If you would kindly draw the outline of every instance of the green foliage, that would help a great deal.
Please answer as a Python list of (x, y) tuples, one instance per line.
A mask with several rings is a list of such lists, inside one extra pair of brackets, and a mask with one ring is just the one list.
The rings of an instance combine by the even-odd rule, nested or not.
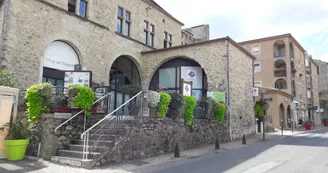
[(196, 100), (194, 97), (190, 96), (184, 96), (186, 102), (185, 113), (184, 112), (185, 119), (185, 123), (188, 125), (192, 125), (194, 117), (194, 110), (196, 106), (197, 101)]
[(313, 124), (313, 121), (309, 120), (308, 120), (304, 122), (304, 125), (311, 124)]
[(26, 104), (28, 108), (27, 111), (29, 120), (32, 122), (36, 122), (40, 114), (49, 112), (49, 108), (51, 104), (51, 98), (53, 90), (53, 85), (50, 83), (44, 83), (40, 84), (36, 84), (32, 86), (29, 88), (28, 89), (26, 93), (26, 98), (27, 102)]
[(223, 120), (224, 120), (225, 114), (227, 108), (225, 104), (217, 102), (215, 102), (214, 105), (214, 113), (216, 118), (218, 122), (218, 124), (222, 124)]
[(29, 121), (25, 121), (21, 119), (17, 119), (16, 122), (15, 122), (11, 124), (7, 123), (9, 124), (4, 125), (4, 127), (0, 128), (0, 131), (4, 131), (6, 129), (10, 132), (6, 138), (6, 139), (11, 140), (21, 140), (28, 139), (30, 135), (32, 129), (30, 123), (27, 122)]
[(84, 110), (86, 112), (87, 116), (90, 116), (91, 114), (91, 110), (95, 99), (95, 95), (93, 91), (90, 87), (84, 86), (71, 85), (70, 87), (69, 85), (69, 100), (70, 100), (72, 105)]
[(0, 70), (0, 86), (14, 87), (15, 85), (15, 83), (13, 81), (14, 75), (15, 74), (7, 70)]
[(257, 118), (262, 117), (264, 116), (264, 112), (262, 108), (262, 104), (264, 104), (259, 101), (258, 100), (254, 106), (254, 113)]
[(161, 118), (164, 118), (168, 112), (169, 108), (168, 107), (170, 103), (171, 99), (171, 96), (169, 94), (162, 92), (160, 94), (161, 98), (157, 108), (157, 116)]
[(176, 93), (172, 93), (174, 94), (171, 94), (171, 101), (169, 105), (169, 110), (167, 116), (173, 119), (177, 119), (183, 117), (184, 112), (185, 110), (186, 102), (184, 98), (181, 94)]
[(195, 118), (198, 119), (214, 119), (214, 106), (215, 102), (212, 98), (208, 97), (206, 98), (201, 99), (203, 100), (198, 101), (196, 108)]

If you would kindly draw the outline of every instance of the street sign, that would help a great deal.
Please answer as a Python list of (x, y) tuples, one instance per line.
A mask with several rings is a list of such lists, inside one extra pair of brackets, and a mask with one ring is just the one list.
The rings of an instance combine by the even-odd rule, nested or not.
[(253, 97), (255, 97), (259, 96), (259, 89), (257, 88), (253, 88)]

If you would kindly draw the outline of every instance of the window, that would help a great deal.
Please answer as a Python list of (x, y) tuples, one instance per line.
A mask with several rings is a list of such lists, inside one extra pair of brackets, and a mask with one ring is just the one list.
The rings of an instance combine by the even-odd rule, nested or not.
[(118, 7), (117, 16), (117, 32), (118, 32), (124, 35), (129, 37), (130, 35), (131, 19), (131, 12), (128, 11), (123, 9), (124, 8)]
[(145, 21), (144, 24), (144, 44), (147, 44), (148, 46), (148, 22)]
[(253, 46), (252, 49), (252, 53), (259, 53), (260, 52), (260, 48), (259, 45), (255, 45), (257, 46)]
[(151, 24), (149, 24), (146, 20), (144, 23), (144, 43), (152, 47), (154, 47), (154, 40), (155, 30), (155, 26)]
[(172, 35), (170, 33), (169, 38), (169, 47), (172, 47)]
[(168, 38), (168, 33), (166, 32), (164, 32), (164, 48), (167, 48)]
[(131, 13), (127, 11), (125, 13), (125, 30), (124, 35), (126, 36), (130, 36), (130, 31), (131, 17)]
[(86, 18), (87, 14), (87, 2), (83, 0), (80, 0), (80, 8), (79, 12), (81, 12), (78, 14), (82, 17)]
[(261, 71), (261, 67), (260, 64), (254, 64), (254, 72), (260, 72)]
[(307, 68), (309, 65), (309, 61), (307, 59), (305, 60), (306, 66)]
[(150, 25), (150, 44), (148, 44), (152, 47), (154, 47), (154, 40), (155, 30), (155, 26), (154, 25)]
[(76, 7), (76, 0), (68, 0), (68, 11), (72, 13), (75, 13)]

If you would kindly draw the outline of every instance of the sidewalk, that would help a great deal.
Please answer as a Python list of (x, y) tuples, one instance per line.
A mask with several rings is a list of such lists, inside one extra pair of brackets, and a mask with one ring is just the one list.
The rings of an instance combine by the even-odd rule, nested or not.
[(291, 130), (284, 130), (282, 137), (281, 130), (275, 129), (278, 131), (271, 133), (266, 133), (266, 139), (267, 140), (263, 141), (262, 134), (257, 134), (247, 138), (247, 145), (242, 145), (241, 139), (232, 142), (220, 144), (220, 150), (215, 150), (213, 145), (205, 146), (201, 148), (181, 151), (181, 158), (175, 158), (173, 153), (166, 154), (150, 158), (139, 160), (135, 160), (116, 165), (105, 167), (98, 167), (94, 169), (90, 170), (79, 168), (70, 167), (65, 165), (60, 165), (50, 162), (42, 160), (28, 158), (23, 161), (15, 162), (11, 162), (4, 160), (0, 160), (0, 173), (18, 172), (49, 173), (65, 172), (66, 173), (84, 173), (95, 172), (100, 173), (104, 172), (109, 173), (131, 173), (136, 169), (139, 171), (148, 167), (176, 162), (177, 160), (181, 160), (181, 161), (206, 155), (214, 154), (233, 150), (258, 144), (265, 142), (277, 140), (290, 136), (295, 136), (306, 133), (313, 132), (324, 129), (324, 126), (317, 126), (316, 129), (309, 131), (305, 131), (305, 129), (297, 129), (293, 134)]

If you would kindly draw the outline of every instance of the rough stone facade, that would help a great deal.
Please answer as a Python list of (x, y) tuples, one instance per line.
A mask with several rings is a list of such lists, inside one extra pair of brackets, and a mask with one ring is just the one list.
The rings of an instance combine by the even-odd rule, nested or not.
[(313, 60), (319, 67), (318, 84), (318, 88), (320, 100), (328, 100), (328, 67), (327, 62), (326, 62), (319, 60)]
[(195, 26), (190, 28), (186, 28), (181, 31), (182, 36), (181, 34), (182, 41), (181, 43), (182, 45), (196, 43), (207, 41), (210, 39), (210, 26), (208, 25), (198, 25), (200, 26)]
[[(127, 124), (130, 128), (129, 132), (124, 137), (124, 134), (116, 143), (112, 151), (101, 164), (112, 163), (117, 163), (128, 160), (137, 159), (160, 155), (161, 154), (173, 152), (177, 142), (179, 142), (181, 150), (200, 147), (205, 145), (214, 144), (217, 136), (221, 143), (230, 141), (228, 125), (226, 121), (219, 126), (216, 121), (204, 120), (194, 120), (193, 126), (186, 126), (183, 119), (177, 120), (173, 120), (168, 118), (160, 119), (152, 117), (144, 117), (139, 120), (131, 122)], [(66, 125), (65, 125), (56, 132), (53, 130), (64, 120), (56, 119), (51, 115), (46, 115), (41, 118), (38, 125), (38, 131), (34, 133), (28, 150), (28, 155), (37, 156), (39, 143), (41, 142), (40, 158), (50, 159), (50, 157), (56, 155), (59, 149), (65, 149), (72, 139), (78, 139), (83, 132), (83, 117), (78, 117), (73, 121)], [(90, 117), (87, 121), (87, 128), (98, 119)]]
[[(140, 51), (151, 50), (149, 46), (142, 44), (143, 36), (143, 29), (144, 19), (155, 25), (155, 31), (154, 48), (163, 48), (163, 35), (164, 31), (172, 34), (173, 38), (172, 42), (173, 46), (180, 45), (181, 24), (177, 22), (142, 0), (138, 0), (131, 4), (129, 0), (120, 1), (116, 0), (106, 1), (89, 1), (88, 15), (87, 20), (67, 11), (67, 0), (51, 1), (55, 6), (41, 0), (32, 0), (30, 1), (10, 1), (9, 10), (9, 18), (5, 35), (4, 49), (3, 56), (4, 60), (3, 64), (10, 70), (15, 71), (20, 80), (17, 81), (17, 87), (24, 89), (33, 84), (41, 81), (42, 77), (44, 51), (48, 45), (54, 41), (59, 40), (67, 42), (74, 48), (78, 55), (83, 70), (93, 70), (93, 78), (94, 82), (108, 84), (108, 77), (112, 62), (121, 55), (125, 55), (131, 57), (137, 65), (142, 76), (140, 64), (141, 59), (140, 55)], [(126, 37), (116, 33), (117, 10), (118, 6), (128, 9), (131, 13), (131, 28), (130, 37)]]

